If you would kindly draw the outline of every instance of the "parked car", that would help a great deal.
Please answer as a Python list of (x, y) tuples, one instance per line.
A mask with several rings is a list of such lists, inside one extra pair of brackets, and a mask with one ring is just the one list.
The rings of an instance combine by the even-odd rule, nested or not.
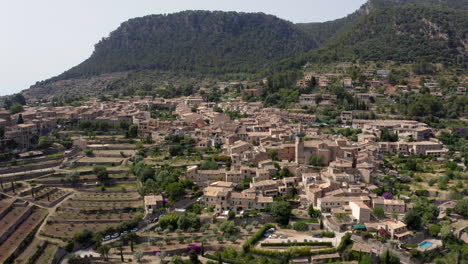
[(322, 238), (323, 237), (322, 234), (319, 233), (317, 234), (312, 235), (313, 237), (318, 238)]
[(134, 232), (133, 233), (138, 231), (138, 228), (134, 228), (130, 230), (132, 231), (130, 232)]
[(119, 233), (115, 233), (110, 237), (113, 239), (117, 238), (121, 235)]
[(124, 231), (120, 233), (120, 235), (124, 235), (128, 234), (128, 231)]

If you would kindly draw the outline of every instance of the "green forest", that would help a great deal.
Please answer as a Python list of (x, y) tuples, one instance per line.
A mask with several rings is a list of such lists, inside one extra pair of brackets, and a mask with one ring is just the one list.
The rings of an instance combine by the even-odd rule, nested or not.
[(298, 55), (318, 46), (314, 40), (291, 23), (273, 16), (259, 13), (214, 12), (203, 11), (187, 11), (178, 13), (165, 15), (153, 15), (132, 19), (124, 23), (108, 37), (103, 39), (95, 46), (95, 50), (91, 57), (79, 65), (64, 73), (55, 79), (64, 79), (120, 71), (156, 69), (183, 72), (192, 72), (222, 74), (233, 72), (242, 72), (251, 73), (263, 68), (280, 59)]
[[(387, 7), (381, 7), (374, 9), (367, 15), (362, 15), (355, 18), (353, 24), (337, 36), (318, 49), (316, 49), (292, 59), (286, 59), (274, 65), (265, 73), (278, 72), (293, 69), (299, 69), (307, 63), (317, 63), (322, 64), (336, 62), (395, 61), (405, 63), (415, 63), (421, 61), (430, 61), (455, 66), (461, 69), (466, 69), (468, 52), (464, 46), (468, 25), (468, 9), (464, 8), (453, 8), (461, 5), (463, 1), (453, 1), (454, 6), (423, 3), (416, 1), (412, 3)], [(341, 29), (332, 26), (330, 32)]]

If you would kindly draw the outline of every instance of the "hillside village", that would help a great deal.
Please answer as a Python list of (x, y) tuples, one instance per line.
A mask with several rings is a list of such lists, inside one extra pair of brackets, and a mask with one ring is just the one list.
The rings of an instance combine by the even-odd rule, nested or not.
[[(288, 110), (251, 99), (262, 96), (268, 81), (219, 83), (215, 89), (222, 89), (223, 99), (212, 101), (206, 98), (213, 88), (200, 88), (195, 95), (170, 98), (143, 96), (90, 98), (75, 105), (54, 106), (46, 103), (25, 104), (16, 112), (0, 111), (1, 182), (2, 210), (0, 218), (3, 222), (0, 258), (3, 263), (30, 263), (39, 259), (45, 263), (57, 263), (66, 255), (77, 263), (121, 263), (133, 259), (148, 263), (176, 263), (178, 256), (196, 258), (198, 252), (203, 263), (237, 263), (262, 258), (268, 263), (319, 263), (344, 260), (357, 262), (364, 258), (370, 261), (388, 256), (399, 258), (402, 263), (413, 263), (418, 259), (430, 260), (445, 257), (440, 254), (460, 242), (465, 255), (467, 241), (466, 154), (454, 149), (455, 130), (432, 127), (425, 122), (405, 119), (396, 112), (380, 112), (374, 105), (391, 98), (392, 94), (415, 93), (428, 88), (430, 94), (441, 98), (445, 96), (435, 79), (413, 85), (390, 85), (386, 69), (368, 73), (364, 88), (354, 85), (357, 81), (347, 76), (332, 74), (307, 74), (295, 83), (297, 87), (308, 88), (312, 83), (316, 92), (302, 93)], [(354, 110), (338, 105), (337, 95), (326, 91), (334, 83), (338, 83), (364, 107)], [(335, 121), (329, 122), (321, 116), (321, 108), (343, 109)], [(461, 80), (457, 89), (459, 95), (466, 98), (466, 82)], [(466, 132), (459, 129), (457, 137), (466, 139)], [(78, 250), (92, 248), (91, 253), (80, 254)]]

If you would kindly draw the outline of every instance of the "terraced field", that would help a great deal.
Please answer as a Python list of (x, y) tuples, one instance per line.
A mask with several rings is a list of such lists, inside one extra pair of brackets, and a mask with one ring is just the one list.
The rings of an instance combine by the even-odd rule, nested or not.
[(57, 238), (62, 239), (65, 241), (67, 240), (75, 234), (82, 231), (86, 229), (95, 232), (103, 231), (110, 227), (115, 227), (120, 223), (100, 223), (94, 222), (92, 223), (83, 223), (79, 224), (59, 223), (49, 224), (45, 225), (43, 230), (42, 230), (41, 234), (47, 237)]
[[(93, 152), (94, 156), (98, 157), (126, 157), (134, 155), (136, 151), (134, 150), (97, 150)], [(123, 153), (123, 156), (122, 155)]]
[(59, 211), (48, 221), (53, 221), (61, 223), (92, 222), (100, 221), (113, 222), (118, 222), (122, 221), (131, 220), (134, 214), (121, 212), (117, 213), (104, 212), (90, 213), (86, 213), (76, 212), (67, 210), (65, 211)]
[(105, 200), (111, 201), (120, 200), (140, 200), (140, 195), (136, 192), (107, 192), (109, 193), (101, 192), (81, 192), (76, 194), (73, 198), (73, 200)]
[(55, 213), (55, 214), (49, 217), (47, 223), (42, 231), (42, 235), (56, 238), (65, 239), (71, 237), (76, 233), (85, 229), (97, 232), (102, 231), (110, 227), (119, 225), (123, 222), (132, 220), (137, 215), (143, 211), (143, 202), (137, 192), (80, 192), (73, 197), (62, 203)]
[(37, 209), (33, 209), (33, 213), (16, 228), (14, 232), (10, 234), (10, 235), (6, 241), (0, 245), (0, 262), (3, 263), (17, 248), (34, 228), (38, 226), (47, 214), (47, 210), (35, 208)]
[(2, 234), (10, 227), (17, 222), (20, 217), (27, 211), (28, 207), (14, 207), (1, 219), (0, 220), (0, 234)]
[(29, 258), (32, 257), (45, 242), (45, 241), (40, 240), (36, 239), (16, 258), (15, 263), (19, 264), (26, 263), (27, 263)]
[(35, 239), (15, 260), (15, 264), (37, 263), (51, 263), (58, 248), (58, 246), (54, 244), (41, 240)]
[(28, 201), (36, 203), (42, 206), (49, 207), (53, 206), (56, 202), (60, 201), (63, 198), (70, 194), (70, 191), (58, 188), (52, 187), (46, 187), (44, 188), (37, 189), (33, 192), (31, 192), (24, 196), (24, 199), (28, 200)]
[(77, 164), (80, 165), (84, 166), (101, 165), (117, 166), (121, 164), (124, 159), (123, 157), (118, 158), (112, 157), (85, 157), (77, 161)]

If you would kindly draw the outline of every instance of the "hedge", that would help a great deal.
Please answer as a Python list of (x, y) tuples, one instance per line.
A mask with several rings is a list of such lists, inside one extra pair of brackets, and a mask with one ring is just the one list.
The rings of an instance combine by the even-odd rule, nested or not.
[(303, 246), (325, 246), (332, 247), (332, 243), (330, 242), (289, 242), (285, 243), (262, 243), (261, 246), (264, 247), (284, 247)]
[(333, 238), (335, 237), (335, 233), (333, 232), (329, 232), (325, 231), (321, 233), (322, 236), (328, 238)]
[(338, 249), (334, 248), (324, 249), (316, 251), (310, 251), (312, 250), (308, 247), (299, 247), (297, 248), (292, 248), (286, 251), (280, 252), (282, 251), (262, 250), (264, 249), (252, 248), (250, 249), (253, 254), (265, 256), (275, 258), (287, 255), (291, 257), (301, 257), (318, 255), (325, 254), (329, 254), (336, 253)]
[(244, 243), (242, 247), (244, 252), (249, 252), (251, 247), (261, 239), (263, 238), (263, 236), (268, 229), (273, 228), (276, 226), (272, 224), (266, 224), (252, 236), (247, 240)]
[(351, 233), (346, 233), (342, 238), (340, 243), (337, 248), (338, 251), (341, 251), (349, 245), (350, 242), (351, 244)]
[[(233, 264), (245, 264), (245, 262), (243, 261), (234, 260), (223, 258), (225, 257), (221, 257), (221, 261), (224, 263)], [(214, 255), (208, 254), (204, 254), (203, 257), (216, 261), (219, 261), (219, 257), (218, 257)]]

